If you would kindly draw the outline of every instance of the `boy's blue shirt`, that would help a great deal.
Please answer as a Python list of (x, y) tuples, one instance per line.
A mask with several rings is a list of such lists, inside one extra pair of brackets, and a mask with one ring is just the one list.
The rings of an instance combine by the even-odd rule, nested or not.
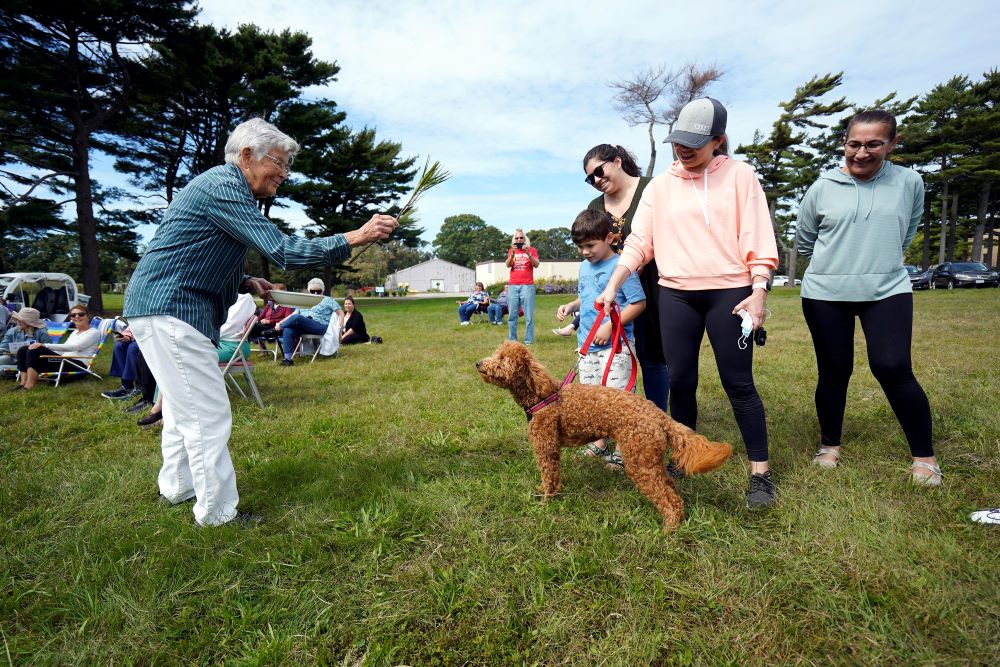
[[(583, 345), (597, 317), (594, 301), (606, 287), (611, 276), (618, 263), (619, 257), (616, 253), (595, 264), (584, 259), (580, 267), (578, 289), (581, 305), (580, 315), (581, 319), (578, 331), (578, 348)], [(621, 309), (630, 304), (645, 301), (645, 295), (637, 274), (632, 272), (618, 290), (616, 301)], [(625, 327), (625, 332), (629, 340), (634, 343), (633, 323), (629, 322)], [(590, 352), (610, 348), (610, 342), (603, 345), (591, 344)]]

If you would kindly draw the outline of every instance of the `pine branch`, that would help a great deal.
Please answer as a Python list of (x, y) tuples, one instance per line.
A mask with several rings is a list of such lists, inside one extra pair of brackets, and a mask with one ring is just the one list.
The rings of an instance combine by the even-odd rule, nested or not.
[[(397, 220), (402, 220), (407, 213), (414, 209), (416, 204), (428, 190), (444, 182), (450, 178), (451, 174), (440, 167), (440, 163), (436, 161), (431, 165), (428, 157), (420, 177), (412, 193), (409, 198), (396, 214)], [(377, 242), (372, 242), (366, 246), (356, 255), (348, 260), (346, 264), (350, 264)]]

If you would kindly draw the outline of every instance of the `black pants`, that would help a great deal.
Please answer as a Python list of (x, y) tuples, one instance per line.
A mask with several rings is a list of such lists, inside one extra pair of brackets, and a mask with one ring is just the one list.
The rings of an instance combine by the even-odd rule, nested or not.
[[(44, 346), (34, 349), (29, 349), (29, 346), (25, 345), (18, 349), (17, 353), (16, 364), (19, 371), (24, 372), (31, 368), (40, 374), (48, 372), (58, 372), (62, 362), (59, 358), (49, 359), (40, 358), (44, 355), (55, 355), (56, 353)], [(69, 367), (69, 370), (78, 370), (77, 368)]]
[(360, 334), (356, 332), (352, 332), (346, 336), (341, 341), (342, 345), (358, 344), (367, 343), (370, 339), (367, 334)]
[(674, 419), (692, 429), (696, 428), (697, 416), (696, 395), (700, 346), (706, 330), (713, 350), (722, 385), (731, 403), (750, 461), (761, 462), (768, 460), (768, 444), (764, 408), (754, 384), (752, 366), (753, 342), (748, 340), (744, 349), (740, 349), (741, 319), (732, 314), (732, 309), (751, 294), (751, 286), (738, 288), (689, 291), (662, 287), (659, 294), (659, 307), (664, 358), (669, 369), (670, 413)]
[(836, 302), (802, 298), (803, 313), (812, 336), (817, 360), (818, 374), (815, 401), (823, 445), (840, 446), (848, 385), (853, 370), (855, 317), (859, 318), (866, 338), (869, 367), (882, 387), (907, 439), (913, 457), (929, 457), (934, 455), (931, 443), (932, 423), (928, 398), (912, 373), (911, 352), (913, 310), (912, 294), (906, 293), (871, 302)]
[(153, 404), (154, 398), (156, 386), (155, 380), (140, 350), (136, 360), (136, 385), (141, 390), (143, 399)]
[(257, 322), (253, 326), (247, 339), (254, 340), (264, 337), (272, 340), (280, 337), (280, 334), (275, 333), (275, 327), (274, 323), (264, 325)]

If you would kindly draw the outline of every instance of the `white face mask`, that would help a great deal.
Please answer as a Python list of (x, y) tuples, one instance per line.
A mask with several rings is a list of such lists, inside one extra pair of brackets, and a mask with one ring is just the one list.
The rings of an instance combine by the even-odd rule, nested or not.
[(753, 330), (753, 320), (749, 313), (745, 310), (741, 310), (737, 313), (741, 318), (741, 334), (742, 334), (738, 340), (738, 347), (742, 350), (746, 349), (748, 345), (748, 340)]

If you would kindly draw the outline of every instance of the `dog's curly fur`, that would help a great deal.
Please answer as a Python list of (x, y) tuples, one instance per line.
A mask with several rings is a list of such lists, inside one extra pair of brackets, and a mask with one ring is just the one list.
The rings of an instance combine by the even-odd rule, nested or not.
[(712, 442), (669, 417), (650, 401), (625, 391), (599, 386), (572, 384), (560, 389), (556, 381), (521, 343), (507, 341), (490, 357), (481, 360), (475, 365), (485, 382), (510, 390), (517, 404), (526, 410), (559, 391), (559, 399), (534, 413), (527, 429), (541, 477), (540, 493), (545, 499), (556, 495), (560, 489), (560, 448), (576, 446), (602, 438), (614, 438), (621, 454), (626, 471), (643, 494), (653, 502), (663, 517), (665, 530), (671, 531), (679, 525), (683, 517), (683, 503), (664, 467), (665, 450), (669, 443), (674, 464), (688, 475), (706, 472), (721, 466), (733, 453), (730, 444)]

